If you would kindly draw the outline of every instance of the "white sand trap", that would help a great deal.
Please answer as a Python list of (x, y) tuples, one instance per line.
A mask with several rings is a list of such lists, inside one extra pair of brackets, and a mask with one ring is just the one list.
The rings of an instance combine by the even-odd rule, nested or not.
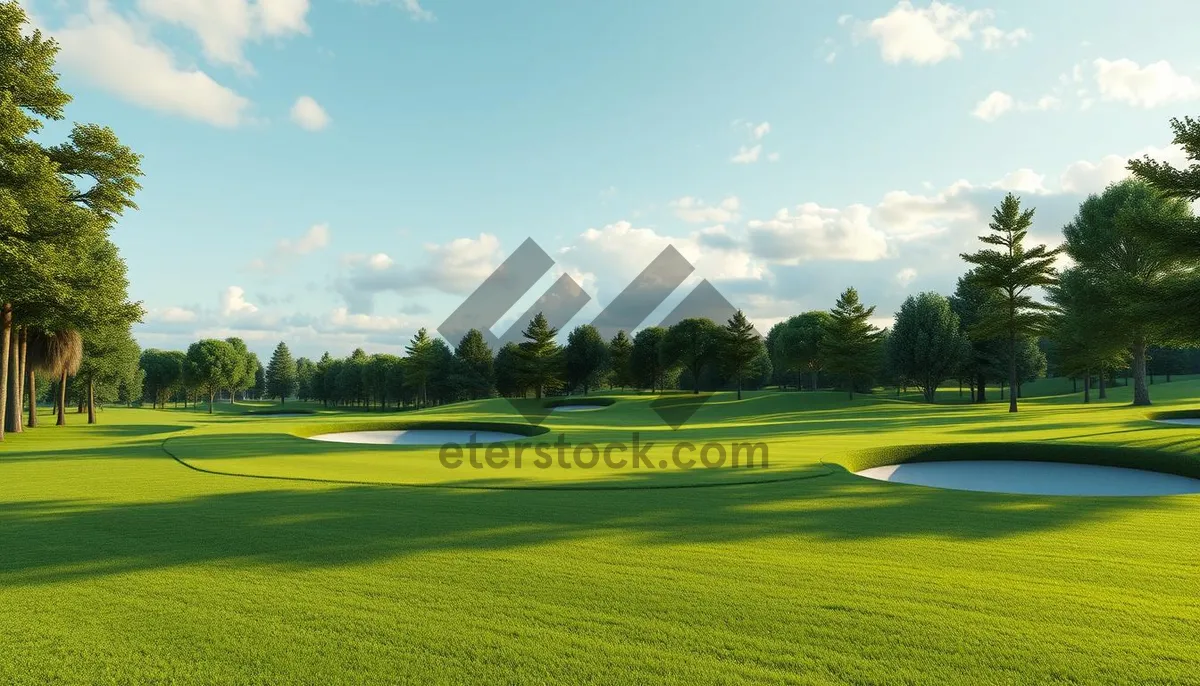
[(380, 430), (332, 433), (309, 436), (311, 440), (331, 442), (382, 445), (408, 445), (437, 446), (453, 443), (466, 446), (474, 435), (476, 444), (496, 443), (526, 438), (526, 436), (506, 432), (488, 431), (415, 429), (408, 430)]
[(1154, 420), (1159, 423), (1184, 426), (1193, 426), (1200, 427), (1200, 418), (1180, 418), (1176, 419), (1170, 419)]
[(870, 468), (857, 472), (857, 475), (877, 480), (958, 490), (994, 492), (1012, 494), (1090, 496), (1146, 496), (1200, 493), (1200, 480), (1181, 476), (1135, 469), (1078, 464), (1025, 461), (944, 461), (940, 462), (919, 462)]
[(607, 406), (601, 405), (561, 405), (551, 408), (551, 412), (571, 412), (594, 411), (603, 409)]

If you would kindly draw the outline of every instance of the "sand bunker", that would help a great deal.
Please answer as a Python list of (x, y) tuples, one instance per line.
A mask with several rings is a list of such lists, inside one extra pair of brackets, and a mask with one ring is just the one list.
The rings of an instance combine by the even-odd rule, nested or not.
[(601, 405), (560, 405), (551, 408), (551, 412), (570, 412), (593, 411), (604, 409), (607, 406)]
[(1174, 425), (1200, 427), (1200, 418), (1178, 418), (1176, 419), (1166, 419), (1154, 420), (1160, 423)]
[(1086, 496), (1146, 496), (1200, 493), (1200, 480), (1171, 474), (1116, 467), (1050, 462), (985, 460), (981, 461), (958, 461), (916, 462), (870, 468), (857, 472), (859, 476), (885, 481), (950, 489), (1018, 494)]
[(465, 445), (471, 442), (473, 435), (475, 443), (482, 444), (496, 443), (526, 438), (526, 436), (513, 433), (494, 431), (487, 431), (428, 429), (409, 429), (407, 430), (379, 430), (331, 433), (309, 436), (311, 440), (341, 443), (348, 443), (378, 445), (399, 445), (438, 446), (450, 443)]

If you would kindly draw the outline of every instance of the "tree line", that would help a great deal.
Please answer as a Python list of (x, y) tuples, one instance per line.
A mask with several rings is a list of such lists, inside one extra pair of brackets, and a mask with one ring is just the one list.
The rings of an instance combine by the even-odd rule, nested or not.
[(28, 427), (37, 426), (38, 380), (52, 382), (58, 423), (62, 425), (69, 392), (84, 399), (91, 423), (96, 421), (97, 392), (118, 386), (136, 372), (136, 346), (129, 327), (143, 316), (141, 305), (128, 301), (126, 267), (108, 234), (123, 211), (136, 208), (132, 198), (139, 187), (141, 157), (125, 146), (109, 128), (94, 124), (75, 124), (66, 140), (50, 146), (35, 138), (47, 121), (61, 120), (71, 97), (59, 87), (54, 65), (59, 46), (30, 25), (23, 9), (16, 2), (0, 2), (0, 160), (0, 434), (23, 431), (23, 414), (28, 406)]
[[(960, 278), (951, 297), (929, 292), (907, 297), (889, 329), (874, 328), (868, 321), (875, 308), (862, 306), (854, 289), (847, 289), (831, 312), (807, 312), (774, 326), (766, 337), (780, 384), (791, 375), (798, 389), (807, 373), (814, 389), (822, 372), (852, 394), (876, 384), (919, 388), (927, 401), (934, 402), (936, 388), (952, 378), (970, 387), (973, 401), (986, 402), (986, 385), (993, 380), (1009, 388), (1009, 410), (1016, 413), (1022, 384), (1045, 373), (1050, 365), (1057, 374), (1083, 381), (1086, 402), (1095, 378), (1101, 398), (1122, 369), (1133, 386), (1133, 405), (1149, 405), (1152, 373), (1200, 372), (1200, 241), (1200, 220), (1193, 215), (1190, 204), (1200, 198), (1200, 120), (1173, 118), (1174, 142), (1186, 151), (1191, 165), (1183, 170), (1149, 158), (1129, 162), (1132, 176), (1084, 199), (1074, 219), (1063, 228), (1065, 243), (1056, 249), (1026, 244), (1035, 210), (1022, 208), (1020, 199), (1010, 192), (994, 210), (981, 250), (961, 256), (971, 268)], [(1054, 265), (1060, 254), (1070, 258), (1070, 266), (1058, 272)]]

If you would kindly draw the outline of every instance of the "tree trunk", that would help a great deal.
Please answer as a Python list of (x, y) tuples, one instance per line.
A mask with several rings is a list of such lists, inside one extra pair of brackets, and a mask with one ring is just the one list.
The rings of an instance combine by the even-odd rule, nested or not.
[(742, 381), (739, 377), (737, 388), (737, 398), (739, 401), (742, 400)]
[(215, 392), (211, 391), (209, 393), (209, 408), (208, 413), (211, 414), (213, 413), (213, 405), (215, 396)]
[(11, 341), (12, 321), (12, 307), (10, 303), (4, 303), (0, 312), (0, 440), (4, 440), (5, 430), (3, 419), (7, 416), (7, 389), (9, 370), (9, 350)]
[(94, 385), (93, 381), (89, 378), (88, 385), (88, 396), (87, 400), (88, 410), (88, 424), (96, 424)]
[(16, 405), (14, 415), (14, 431), (18, 432), (22, 432), (22, 420), (27, 358), (27, 327), (22, 327), (20, 335), (16, 381), (17, 392), (16, 393)]
[(1072, 393), (1078, 392), (1077, 391), (1077, 381), (1075, 377), (1071, 377), (1072, 385)]
[(1087, 370), (1085, 374), (1084, 385), (1084, 403), (1090, 403), (1090, 399), (1091, 377), (1090, 370)]
[(58, 391), (58, 401), (56, 425), (61, 426), (66, 425), (65, 416), (66, 386), (67, 384), (67, 373), (65, 369), (61, 372)]
[(977, 386), (976, 403), (986, 403), (986, 379), (983, 375), (979, 375), (976, 380)]
[(1146, 382), (1146, 341), (1144, 335), (1138, 335), (1132, 347), (1132, 361), (1134, 388), (1133, 395), (1133, 406), (1147, 406), (1151, 404), (1149, 393)]
[(28, 396), (29, 403), (28, 420), (27, 426), (33, 428), (37, 428), (37, 414), (36, 375), (33, 369), (27, 368), (26, 372), (27, 376), (26, 389)]
[(1105, 371), (1101, 369), (1098, 376), (1098, 381), (1099, 399), (1103, 400), (1107, 398), (1106, 387)]
[(5, 386), (6, 404), (6, 411), (4, 415), (5, 432), (17, 433), (21, 432), (21, 409), (19, 375), (19, 335), (13, 336), (10, 326), (10, 337), (7, 382)]
[(1010, 400), (1009, 407), (1009, 413), (1018, 413), (1017, 395), (1016, 391), (1018, 387), (1018, 383), (1016, 353), (1016, 339), (1015, 335), (1010, 334), (1009, 361), (1009, 387), (1010, 391), (1009, 396)]
[(818, 371), (814, 369), (810, 372), (812, 387), (811, 391), (817, 391), (818, 387)]

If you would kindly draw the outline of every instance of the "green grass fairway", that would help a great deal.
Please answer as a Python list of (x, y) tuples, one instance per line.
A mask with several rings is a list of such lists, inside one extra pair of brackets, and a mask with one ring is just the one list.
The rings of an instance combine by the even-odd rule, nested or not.
[[(315, 433), (420, 422), (519, 422), (504, 401), (493, 400), (399, 414), (324, 412), (298, 418), (247, 414), (264, 406), (217, 406), (218, 411), (105, 409), (98, 427), (70, 414), (71, 426), (10, 435), (0, 447), (0, 683), (562, 683), (1191, 684), (1200, 676), (1200, 495), (1150, 498), (1073, 498), (970, 493), (882, 483), (857, 477), (847, 471), (907, 450), (873, 451), (885, 447), (959, 443), (966, 458), (975, 442), (1029, 443), (1012, 456), (1035, 459), (1042, 444), (1095, 446), (1099, 461), (1200, 474), (1200, 428), (1156, 424), (1128, 404), (1128, 388), (1115, 388), (1106, 403), (1078, 404), (1078, 396), (1030, 398), (1015, 417), (1002, 404), (928, 406), (881, 396), (850, 401), (834, 393), (756, 393), (740, 403), (725, 394), (711, 399), (679, 432), (664, 428), (648, 406), (652, 396), (624, 396), (598, 411), (550, 414), (544, 426), (580, 442), (629, 441), (632, 432), (653, 443), (651, 462), (668, 459), (674, 442), (765, 442), (769, 469), (577, 469), (445, 469), (432, 448), (338, 445), (306, 440)], [(1155, 411), (1200, 409), (1200, 380), (1155, 384)]]

